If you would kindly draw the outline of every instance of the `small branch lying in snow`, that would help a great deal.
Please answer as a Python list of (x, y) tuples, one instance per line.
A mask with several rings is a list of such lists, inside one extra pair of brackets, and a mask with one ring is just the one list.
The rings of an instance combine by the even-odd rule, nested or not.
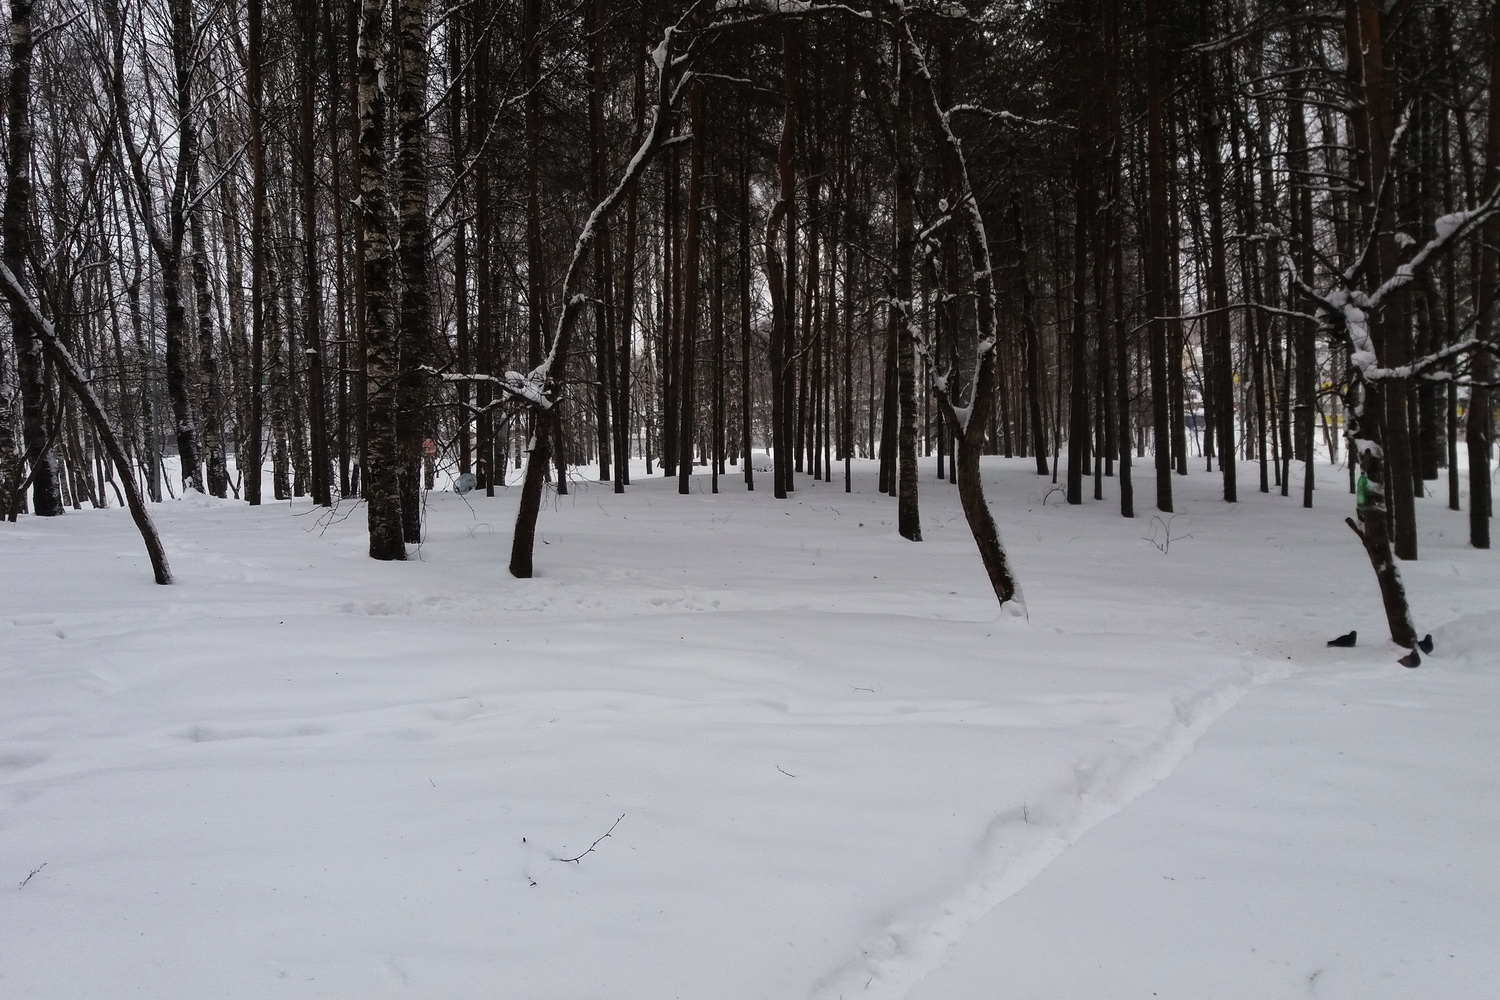
[[(1151, 534), (1142, 537), (1164, 554), (1169, 554), (1170, 545), (1173, 540), (1194, 537), (1192, 533), (1184, 535), (1174, 535), (1172, 529), (1173, 524), (1179, 515), (1174, 514), (1169, 519), (1164, 519), (1158, 515), (1153, 516), (1151, 524)], [(1159, 524), (1161, 534), (1157, 533)]]
[(32, 879), (36, 875), (43, 869), (48, 866), (46, 862), (34, 869), (19, 883), (18, 888), (24, 888)]
[(789, 777), (794, 778), (797, 776), (786, 771), (778, 765), (772, 765), (781, 773)]
[(617, 827), (619, 822), (624, 819), (624, 814), (621, 814), (606, 832), (592, 843), (588, 849), (575, 857), (566, 859), (560, 858), (554, 860), (566, 863), (579, 863), (582, 858), (593, 852), (599, 843), (603, 840), (610, 837), (613, 830)]

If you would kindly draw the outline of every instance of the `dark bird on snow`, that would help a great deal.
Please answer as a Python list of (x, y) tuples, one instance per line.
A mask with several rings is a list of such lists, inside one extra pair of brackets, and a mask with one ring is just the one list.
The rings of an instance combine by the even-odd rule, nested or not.
[(1420, 666), (1421, 662), (1421, 656), (1416, 647), (1413, 647), (1410, 653), (1398, 660), (1401, 665), (1408, 668), (1414, 668)]
[(1346, 648), (1355, 646), (1357, 639), (1357, 631), (1352, 631), (1348, 633), (1328, 641), (1326, 645), (1330, 647), (1335, 647)]
[(1422, 653), (1430, 654), (1433, 650), (1434, 646), (1433, 639), (1430, 633), (1426, 635), (1419, 641), (1418, 646)]

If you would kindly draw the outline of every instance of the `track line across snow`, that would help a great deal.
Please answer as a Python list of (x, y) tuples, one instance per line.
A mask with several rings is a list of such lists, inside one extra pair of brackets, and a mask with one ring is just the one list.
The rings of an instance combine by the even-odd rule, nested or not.
[(858, 955), (813, 985), (810, 1000), (898, 1000), (907, 996), (929, 973), (945, 964), (954, 945), (984, 916), (1027, 885), (1091, 829), (1114, 816), (1173, 773), (1207, 731), (1255, 687), (1288, 678), (1298, 671), (1289, 664), (1248, 656), (1242, 660), (1243, 674), (1222, 680), (1175, 704), (1175, 716), (1157, 735), (1134, 753), (1106, 759), (1095, 770), (1079, 769), (1077, 795), (1068, 808), (1011, 808), (994, 816), (979, 847), (973, 875), (934, 902), (928, 902), (864, 937)]

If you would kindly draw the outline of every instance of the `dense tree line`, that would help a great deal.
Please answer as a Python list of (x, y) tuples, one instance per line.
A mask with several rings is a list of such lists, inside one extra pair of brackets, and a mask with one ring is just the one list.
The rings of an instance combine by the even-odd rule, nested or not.
[[(919, 461), (955, 484), (1000, 600), (1016, 593), (977, 475), (981, 453), (1028, 457), (1077, 505), (1113, 489), (1124, 517), (1136, 514), (1135, 474), (1149, 455), (1155, 508), (1173, 510), (1173, 479), (1197, 463), (1221, 476), (1225, 501), (1237, 500), (1239, 459), (1258, 465), (1258, 488), (1313, 502), (1314, 455), (1345, 456), (1362, 501), (1355, 528), (1381, 581), (1397, 642), (1416, 642), (1393, 559), (1418, 557), (1414, 498), (1445, 476), (1450, 505), (1460, 506), (1459, 446), (1467, 448), (1472, 544), (1489, 546), (1494, 301), (1500, 273), (1500, 110), (1490, 98), (1500, 59), (1500, 12), (1483, 1), (1069, 0), (1045, 4), (913, 0), (654, 2), (506, 0), (10, 0), (2, 259), (10, 333), (0, 344), (0, 504), (11, 519), (195, 488), (221, 497), (366, 501), (372, 557), (398, 560), (421, 533), (421, 496), (441, 464), (491, 494), (524, 468), (511, 571), (530, 576), (533, 529), (546, 481), (561, 493), (582, 465), (624, 492), (634, 471), (676, 477), (683, 493), (695, 468), (786, 498), (804, 476), (849, 485), (853, 458), (877, 458), (904, 536), (920, 540)], [(771, 452), (771, 482), (757, 481), (749, 455)]]

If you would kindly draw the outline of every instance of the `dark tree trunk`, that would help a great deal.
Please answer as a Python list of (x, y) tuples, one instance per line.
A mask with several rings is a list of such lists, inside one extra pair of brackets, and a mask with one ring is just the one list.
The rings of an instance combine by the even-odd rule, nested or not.
[(766, 230), (766, 272), (772, 307), (769, 360), (772, 390), (771, 423), (771, 442), (773, 453), (773, 488), (776, 499), (786, 499), (791, 489), (793, 446), (790, 433), (791, 369), (794, 362), (790, 347), (795, 327), (794, 309), (795, 289), (795, 212), (796, 176), (793, 156), (795, 143), (797, 98), (796, 93), (797, 54), (796, 27), (789, 27), (783, 32), (783, 68), (785, 87), (782, 128), (778, 154), (779, 195), (768, 219)]
[(396, 7), (396, 54), (398, 61), (396, 79), (396, 179), (398, 207), (400, 290), (396, 346), (398, 407), (396, 415), (399, 453), (398, 470), (404, 540), (413, 544), (421, 542), (422, 443), (427, 426), (427, 383), (417, 370), (430, 360), (433, 320), (427, 256), (431, 239), (428, 212), (428, 182), (425, 151), (427, 136), (426, 86), (428, 73), (427, 28), (428, 0), (398, 0)]
[(1066, 500), (1071, 506), (1083, 503), (1083, 479), (1089, 459), (1090, 412), (1088, 367), (1087, 292), (1089, 231), (1097, 210), (1093, 168), (1097, 138), (1094, 126), (1094, 104), (1097, 87), (1092, 70), (1098, 61), (1094, 46), (1093, 19), (1090, 0), (1079, 3), (1074, 40), (1074, 80), (1077, 115), (1073, 162), (1074, 205), (1071, 322), (1069, 334), (1069, 416)]
[(898, 533), (910, 541), (922, 541), (918, 497), (918, 459), (917, 342), (914, 266), (915, 240), (915, 179), (911, 156), (911, 55), (901, 45), (898, 56), (898, 69), (894, 83), (897, 89), (892, 105), (895, 168), (894, 215), (895, 242), (894, 253), (893, 323), (897, 326), (897, 364), (899, 428), (897, 475)]
[[(265, 306), (270, 294), (266, 274), (267, 183), (265, 158), (266, 146), (263, 119), (264, 84), (262, 62), (264, 58), (263, 0), (247, 0), (246, 80), (249, 132), (248, 140), (251, 169), (251, 337), (249, 367), (250, 390), (249, 425), (242, 433), (243, 452), (237, 457), (244, 479), (245, 498), (252, 507), (262, 502), (263, 431), (264, 421), (264, 358)], [(373, 31), (369, 88), (375, 92), (377, 65), (385, 61), (380, 48), (385, 36), (379, 25), (380, 5), (376, 0), (363, 0), (364, 25), (361, 30), (361, 46), (366, 45), (365, 30)], [(383, 155), (384, 99), (381, 95), (379, 134), (372, 139), (379, 142), (371, 155)], [(361, 132), (364, 128), (364, 111), (361, 107)], [(359, 73), (365, 73), (363, 53)]]
[[(1471, 372), (1473, 381), (1466, 423), (1466, 432), (1470, 487), (1470, 544), (1477, 549), (1489, 549), (1492, 508), (1490, 457), (1493, 422), (1491, 392), (1481, 384), (1492, 378), (1492, 362), (1486, 351), (1475, 351)], [(1475, 336), (1487, 341), (1495, 324), (1493, 312), (1500, 287), (1500, 212), (1489, 217), (1482, 229), (1478, 282)], [(1490, 88), (1484, 178), (1480, 189), (1484, 196), (1492, 196), (1500, 185), (1500, 101), (1495, 88), (1500, 85), (1500, 3), (1491, 8)]]
[(331, 464), (329, 455), (326, 411), (326, 389), (323, 370), (323, 303), (317, 225), (315, 154), (315, 92), (318, 75), (317, 46), (319, 32), (316, 5), (302, 4), (297, 7), (300, 23), (298, 80), (299, 172), (298, 182), (301, 205), (304, 295), (302, 311), (303, 321), (303, 353), (306, 364), (307, 433), (310, 445), (310, 492), (315, 503), (322, 506), (332, 506)]
[(1145, 0), (1144, 19), (1146, 58), (1148, 201), (1146, 243), (1144, 250), (1147, 313), (1157, 495), (1157, 508), (1163, 512), (1173, 512), (1171, 443), (1173, 438), (1170, 413), (1168, 339), (1166, 308), (1169, 276), (1168, 243), (1170, 238), (1165, 123), (1165, 35), (1162, 17), (1162, 0)]
[(704, 130), (706, 126), (701, 81), (693, 81), (689, 98), (692, 133), (689, 172), (689, 183), (683, 270), (683, 308), (678, 320), (681, 336), (678, 389), (679, 415), (677, 458), (678, 464), (678, 493), (689, 494), (694, 463), (695, 422), (695, 371), (699, 316)]
[[(31, 295), (24, 265), (30, 245), (29, 225), (33, 203), (32, 164), (34, 136), (30, 103), (33, 48), (33, 3), (28, 0), (11, 0), (11, 62), (7, 101), (8, 146), (6, 150), (7, 182), (3, 213), (3, 261), (21, 285), (20, 294)], [(46, 422), (42, 334), (26, 310), (11, 308), (11, 323), (21, 401), (22, 442), (32, 490), (32, 510), (39, 516), (57, 516), (65, 511), (52, 456), (51, 433)], [(19, 504), (22, 481), (12, 455), (15, 446), (0, 447), (0, 487), (8, 487), (0, 496), (0, 518)], [(0, 419), (9, 438), (10, 406), (0, 404)], [(0, 381), (0, 396), (5, 392)]]
[(1050, 474), (1042, 398), (1042, 383), (1043, 347), (1035, 316), (1035, 305), (1028, 272), (1030, 261), (1018, 194), (1013, 192), (1010, 205), (1010, 212), (1014, 237), (1014, 266), (1020, 293), (1020, 319), (1023, 329), (1022, 345), (1026, 378), (1027, 418), (1031, 448), (1037, 475), (1046, 477)]
[(202, 218), (198, 175), (201, 171), (194, 166), (194, 183), (189, 192), (194, 204), (188, 215), (193, 248), (191, 260), (195, 296), (198, 346), (198, 386), (203, 429), (202, 442), (205, 459), (207, 492), (214, 497), (225, 498), (229, 490), (225, 425), (225, 402), (217, 355), (211, 289), (208, 265), (211, 251)]
[[(1205, 53), (1200, 56), (1202, 62), (1201, 155), (1209, 220), (1207, 277), (1210, 313), (1206, 326), (1211, 355), (1206, 380), (1211, 383), (1215, 409), (1214, 420), (1224, 500), (1231, 503), (1237, 502), (1237, 468), (1234, 427), (1233, 348), (1229, 306), (1229, 289), (1225, 257), (1226, 241), (1223, 213), (1223, 191), (1221, 110), (1214, 101), (1216, 75), (1214, 54)], [(1205, 14), (1204, 37), (1209, 37), (1209, 23)]]
[[(613, 430), (614, 398), (617, 391), (613, 323), (613, 289), (609, 229), (601, 224), (599, 237), (594, 246), (594, 266), (595, 402), (596, 428), (599, 458), (599, 481), (612, 481), (612, 459), (617, 443)], [(606, 84), (604, 39), (606, 16), (604, 0), (595, 0), (589, 10), (588, 29), (590, 36), (589, 48), (590, 196), (596, 205), (604, 198), (604, 123), (603, 110)]]
[(387, 109), (382, 78), (385, 74), (384, 0), (362, 0), (358, 73), (360, 93), (360, 132), (358, 150), (360, 173), (360, 204), (364, 236), (363, 273), (365, 308), (366, 373), (365, 408), (366, 435), (363, 481), (371, 558), (399, 561), (405, 558), (400, 472), (401, 457), (397, 423), (399, 402), (400, 350), (392, 293), (394, 273), (390, 242), (391, 219), (385, 158)]
[(52, 359), (63, 380), (73, 392), (92, 422), (118, 473), (129, 510), (146, 547), (156, 583), (167, 586), (173, 580), (164, 549), (136, 484), (129, 460), (120, 437), (87, 376), (61, 341), (52, 325), (42, 314), (31, 297), (7, 265), (0, 264), (0, 291), (10, 308), (12, 318), (24, 314), (30, 327)]
[(747, 139), (740, 152), (739, 193), (739, 300), (740, 332), (740, 405), (743, 473), (747, 491), (754, 491), (753, 432), (753, 397), (751, 385), (751, 309), (750, 218), (752, 207), (750, 195), (750, 155)]
[[(621, 333), (617, 355), (617, 409), (615, 419), (617, 442), (614, 475), (614, 491), (621, 494), (630, 482), (629, 466), (631, 431), (634, 424), (632, 403), (636, 296), (636, 263), (638, 247), (639, 181), (631, 181), (626, 197), (626, 240), (622, 273), (624, 285), (621, 314)], [(634, 101), (633, 145), (639, 149), (645, 134), (645, 117), (648, 99), (646, 89), (646, 14), (642, 9), (635, 18)]]

